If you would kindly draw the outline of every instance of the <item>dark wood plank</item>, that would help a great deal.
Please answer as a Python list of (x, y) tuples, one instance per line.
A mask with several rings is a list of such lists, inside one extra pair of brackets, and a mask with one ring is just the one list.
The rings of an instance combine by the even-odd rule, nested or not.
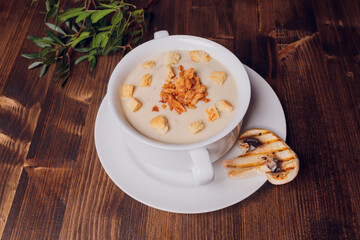
[(330, 55), (343, 55), (354, 56), (360, 54), (360, 35), (359, 31), (360, 21), (359, 17), (360, 7), (359, 1), (328, 1), (325, 0), (321, 1), (314, 1), (313, 7), (316, 18), (317, 27), (318, 27), (323, 50)]
[[(119, 59), (119, 55), (113, 55), (106, 58), (101, 58), (98, 64), (102, 67), (96, 69), (92, 77), (87, 79), (86, 84), (91, 90), (98, 89), (92, 92), (90, 102), (94, 102), (94, 104), (90, 104), (87, 112), (85, 121), (87, 127), (84, 128), (80, 145), (80, 149), (81, 155), (79, 155), (74, 166), (74, 170), (70, 187), (69, 200), (65, 214), (64, 221), (60, 234), (60, 239), (79, 238), (107, 238), (119, 236), (119, 228), (123, 220), (121, 216), (123, 211), (121, 211), (124, 195), (110, 180), (103, 169), (97, 157), (94, 142), (93, 128), (95, 121), (97, 110), (106, 91), (106, 84), (110, 76), (112, 70), (116, 65)], [(80, 84), (80, 81), (74, 82), (70, 84)], [(67, 231), (73, 228), (77, 229), (77, 231)], [(81, 80), (81, 74), (77, 80)], [(96, 215), (97, 220), (93, 220)], [(79, 96), (84, 94), (75, 94)], [(70, 87), (67, 91), (70, 91)]]
[[(187, 22), (187, 34), (200, 36), (205, 38), (210, 37), (215, 38), (234, 39), (234, 35), (233, 16), (232, 11), (233, 7), (231, 2), (227, 1), (217, 1), (211, 2), (214, 4), (201, 4), (201, 2), (194, 1), (191, 6), (190, 12), (187, 13), (187, 17), (189, 18)], [(183, 20), (177, 18), (178, 24)], [(208, 25), (211, 23), (211, 27)]]
[[(359, 215), (359, 211), (351, 205), (352, 200), (350, 196), (357, 193), (349, 193), (346, 185), (348, 181), (359, 181), (357, 176), (348, 177), (352, 174), (345, 166), (356, 164), (346, 149), (339, 149), (341, 143), (339, 141), (353, 142), (354, 146), (359, 142), (358, 138), (355, 133), (360, 131), (358, 124), (351, 124), (356, 118), (356, 114), (353, 110), (353, 106), (348, 107), (336, 104), (345, 95), (349, 94), (349, 88), (342, 93), (336, 82), (334, 72), (338, 73), (345, 71), (340, 64), (331, 66), (325, 63), (322, 53), (318, 34), (309, 37), (283, 59), (281, 68), (285, 70), (282, 77), (286, 83), (286, 101), (284, 105), (288, 118), (290, 136), (296, 136), (297, 129), (303, 129), (302, 139), (291, 137), (287, 140), (303, 160), (301, 166), (303, 174), (298, 176), (297, 182), (302, 182), (297, 191), (303, 193), (297, 197), (292, 189), (287, 190), (302, 208), (301, 216), (296, 217), (297, 221), (292, 232), (296, 233), (298, 226), (305, 223), (312, 227), (303, 229), (300, 235), (316, 239), (324, 239), (335, 234), (340, 238), (346, 231), (352, 239), (357, 233), (348, 230), (355, 229), (354, 221)], [(286, 216), (287, 208), (285, 203), (282, 215)], [(299, 59), (303, 59), (303, 64), (298, 66)], [(358, 156), (358, 149), (354, 149), (354, 154)], [(282, 202), (286, 200), (285, 196), (281, 196)], [(302, 91), (307, 94), (295, 94)], [(311, 82), (303, 80), (311, 78)], [(345, 126), (338, 123), (345, 122)], [(313, 136), (322, 136), (321, 139)], [(341, 118), (347, 117), (346, 121)], [(330, 206), (340, 206), (335, 208)], [(341, 164), (346, 161), (345, 165)], [(295, 75), (292, 73), (300, 73)]]
[[(5, 79), (7, 79), (16, 59), (21, 52), (21, 47), (26, 38), (28, 30), (34, 16), (40, 18), (38, 12), (40, 8), (37, 7), (38, 3), (31, 4), (31, 1), (21, 2), (23, 1), (2, 1), (0, 4), (0, 30), (1, 34), (0, 43), (0, 77), (3, 81), (0, 81), (0, 93), (6, 82)], [(36, 48), (32, 48), (30, 49), (23, 49), (26, 51), (32, 51)], [(27, 16), (26, 20), (23, 16)], [(38, 25), (39, 28), (42, 25)]]
[[(358, 113), (354, 109), (355, 98), (346, 98), (351, 102), (349, 107), (337, 104), (345, 96), (354, 96), (354, 90), (349, 85), (357, 86), (354, 80), (351, 84), (346, 78), (346, 72), (359, 72), (353, 60), (351, 65), (344, 69), (344, 64), (328, 64), (329, 58), (341, 62), (343, 58), (328, 57), (322, 50), (324, 46), (318, 34), (313, 34), (288, 45), (279, 52), (281, 62), (280, 69), (281, 74), (280, 78), (286, 87), (278, 90), (280, 96), (285, 96), (284, 106), (288, 117), (290, 136), (296, 136), (297, 129), (310, 129), (302, 133), (303, 140), (291, 138), (287, 140), (300, 155), (303, 160), (301, 170), (306, 173), (301, 175), (296, 179), (304, 183), (298, 187), (302, 195), (297, 197), (291, 189), (287, 190), (291, 197), (282, 196), (281, 203), (288, 199), (293, 199), (299, 201), (295, 204), (302, 207), (302, 213), (294, 212), (299, 215), (293, 218), (294, 222), (286, 227), (296, 226), (291, 232), (296, 234), (292, 237), (301, 236), (316, 239), (326, 239), (330, 236), (337, 237), (356, 238), (359, 233), (354, 230), (358, 224), (353, 220), (359, 218), (359, 210), (351, 204), (353, 196), (344, 185), (349, 181), (360, 181), (354, 176), (349, 178), (350, 171), (343, 165), (343, 170), (339, 165), (345, 161), (353, 165), (351, 156), (346, 157), (347, 153), (336, 150), (340, 141), (354, 142), (354, 146), (358, 144), (358, 137), (354, 133), (359, 132), (359, 125), (355, 122), (347, 127), (340, 123), (348, 123), (358, 118)], [(287, 203), (281, 210), (282, 216), (289, 216)], [(345, 83), (349, 83), (348, 89), (341, 86)], [(343, 207), (335, 208), (330, 207), (335, 205)], [(321, 140), (313, 136), (322, 136)], [(328, 204), (322, 208), (321, 203)], [(309, 227), (298, 228), (304, 225)], [(354, 149), (356, 156), (358, 151)], [(347, 120), (343, 119), (345, 114)]]
[[(31, 28), (34, 33), (42, 31), (38, 25), (30, 25), (30, 22), (24, 21), (20, 16), (26, 13), (30, 20), (38, 10), (36, 5), (30, 10), (29, 5), (25, 5), (25, 8), (18, 5), (24, 6), (24, 3), (15, 3), (6, 10), (11, 12), (3, 14), (9, 16), (3, 22), (2, 29), (8, 33), (12, 37), (8, 39), (5, 37), (1, 44), (9, 45), (8, 47), (3, 45), (2, 50), (4, 50), (0, 63), (1, 70), (0, 93), (0, 134), (1, 138), (0, 151), (0, 179), (4, 184), (0, 184), (0, 236), (4, 230), (18, 183), (23, 170), (23, 163), (30, 146), (32, 137), (36, 127), (38, 117), (41, 110), (41, 104), (44, 98), (43, 94), (47, 89), (49, 79), (45, 78), (39, 83), (33, 85), (33, 80), (38, 78), (38, 72), (30, 72), (24, 71), (29, 63), (18, 54), (22, 51), (34, 50), (34, 46), (30, 43), (24, 41), (26, 36), (27, 28)], [(24, 29), (24, 32), (14, 30), (19, 29)], [(39, 22), (41, 17), (38, 18), (34, 16)]]

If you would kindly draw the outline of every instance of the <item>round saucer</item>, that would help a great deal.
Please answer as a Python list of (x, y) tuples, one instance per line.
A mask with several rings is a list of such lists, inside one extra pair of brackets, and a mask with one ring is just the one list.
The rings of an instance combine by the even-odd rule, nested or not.
[[(230, 206), (246, 198), (262, 186), (266, 181), (266, 177), (260, 176), (244, 179), (228, 179), (226, 171), (220, 161), (238, 156), (241, 152), (235, 144), (225, 156), (213, 163), (215, 178), (213, 182), (207, 185), (201, 186), (196, 185), (191, 172), (171, 171), (156, 167), (136, 158), (127, 146), (122, 132), (110, 110), (107, 96), (105, 96), (98, 111), (95, 126), (95, 143), (99, 158), (105, 170), (114, 183), (129, 196), (149, 206), (166, 211), (180, 213), (201, 213), (213, 211)], [(285, 116), (280, 102), (275, 93), (265, 80), (249, 67), (245, 66), (251, 85), (251, 101), (243, 122), (242, 131), (253, 128), (264, 128), (272, 131), (285, 140), (286, 136), (286, 125)], [(144, 155), (144, 158), (153, 157)]]

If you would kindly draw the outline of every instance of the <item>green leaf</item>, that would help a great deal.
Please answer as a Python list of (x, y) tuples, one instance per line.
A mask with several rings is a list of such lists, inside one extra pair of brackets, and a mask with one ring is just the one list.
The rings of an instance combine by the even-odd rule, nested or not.
[(123, 21), (122, 23), (118, 25), (117, 32), (117, 38), (120, 38), (123, 34), (127, 26), (127, 23), (126, 25)]
[(55, 49), (51, 47), (47, 47), (43, 49), (42, 49), (40, 53), (41, 58), (44, 59), (44, 64), (49, 65), (55, 62), (56, 62), (56, 49)]
[(87, 11), (82, 13), (76, 18), (75, 22), (78, 23), (86, 18), (94, 12), (94, 10), (89, 10)]
[(126, 3), (122, 1), (120, 2), (120, 6), (125, 7), (129, 7), (136, 8), (136, 6), (132, 4)]
[(132, 31), (128, 34), (133, 35), (135, 35), (133, 36), (140, 34), (138, 33), (142, 33), (142, 30), (138, 30), (136, 31)]
[(121, 10), (118, 10), (113, 16), (111, 22), (112, 25), (117, 25), (122, 19), (123, 18), (123, 14)]
[(41, 69), (39, 75), (40, 78), (45, 74), (47, 69), (47, 65), (45, 64), (44, 64)]
[(77, 33), (80, 31), (74, 26), (76, 25), (72, 25), (71, 30)]
[(72, 21), (66, 21), (65, 23), (67, 27), (70, 31), (73, 31), (77, 33), (78, 31), (74, 25), (73, 25)]
[(114, 9), (107, 9), (105, 10), (100, 10), (96, 11), (91, 15), (91, 19), (92, 23), (96, 23), (98, 21), (112, 12), (116, 10)]
[(66, 83), (68, 78), (69, 78), (70, 73), (69, 72), (65, 75), (67, 76), (62, 77), (63, 79), (61, 83), (61, 87), (64, 87), (65, 83)]
[[(45, 2), (46, 10), (49, 11), (50, 9), (50, 1), (49, 0), (45, 0)], [(33, 0), (33, 1), (34, 1), (35, 0)]]
[(21, 56), (28, 59), (40, 59), (40, 53), (23, 53)]
[(38, 46), (42, 48), (47, 47), (49, 47), (55, 43), (49, 40), (44, 38), (45, 39), (41, 38), (42, 37), (28, 35), (28, 39), (35, 43)]
[(32, 41), (39, 39), (41, 39), (41, 37), (36, 36), (28, 35), (28, 39)]
[(106, 32), (102, 32), (98, 34), (97, 34), (94, 41), (94, 47), (100, 47), (100, 46), (102, 42), (107, 36), (108, 33)]
[(54, 59), (56, 58), (56, 54), (55, 52), (51, 52), (47, 57), (47, 58), (44, 62), (44, 64), (49, 65), (57, 61)]
[(54, 51), (56, 50), (51, 47), (44, 47), (40, 52), (40, 58), (45, 59), (46, 59), (50, 56), (48, 55), (52, 53), (50, 52), (56, 52)]
[(84, 8), (71, 8), (67, 10), (63, 13), (58, 16), (58, 21), (64, 22), (69, 19), (77, 16), (81, 13)]
[(113, 52), (113, 53), (117, 51), (124, 49), (123, 48), (119, 46), (113, 46), (115, 47), (111, 48), (111, 52)]
[(101, 54), (102, 51), (99, 49), (97, 50), (93, 50), (89, 53), (89, 57), (88, 61), (91, 62), (95, 57), (97, 55)]
[(40, 39), (45, 40), (47, 40), (51, 42), (55, 42), (54, 41), (51, 37), (47, 36), (44, 37)]
[(94, 54), (96, 50), (95, 44), (94, 46), (96, 36), (93, 36), (92, 40), (90, 44), (91, 49), (92, 49), (89, 53), (89, 59), (87, 60), (91, 61), (94, 57)]
[(78, 52), (85, 53), (90, 51), (92, 49), (90, 48), (76, 48), (74, 49)]
[(45, 18), (45, 22), (46, 22), (51, 18), (55, 16), (58, 12), (58, 7), (54, 6), (56, 7), (53, 7), (46, 13)]
[(70, 72), (70, 68), (67, 66), (65, 66), (64, 70), (60, 72), (57, 73), (58, 75), (55, 80), (56, 83), (60, 78), (65, 78), (65, 81), (69, 76)]
[(92, 60), (95, 56), (91, 53), (90, 52), (88, 60), (89, 62), (92, 61)]
[(108, 27), (103, 27), (98, 29), (98, 31), (107, 31), (111, 29), (113, 27), (111, 26), (106, 26)]
[(112, 44), (108, 44), (104, 46), (102, 50), (102, 55), (106, 56), (107, 54), (108, 56), (108, 52), (109, 54), (112, 48), (112, 46), (109, 46)]
[(56, 45), (55, 42), (51, 41), (47, 39), (34, 39), (33, 42), (38, 46), (42, 48), (47, 47), (51, 47), (51, 45)]
[(131, 44), (135, 44), (139, 42), (139, 40), (143, 37), (141, 36), (134, 38), (131, 42)]
[(103, 47), (102, 51), (102, 55), (107, 55), (113, 50), (114, 46), (114, 41), (117, 41), (114, 39), (110, 39), (108, 43), (107, 42), (106, 46)]
[(91, 62), (90, 71), (92, 72), (95, 67), (97, 63), (96, 57), (94, 57)]
[(143, 11), (143, 9), (139, 9), (134, 11), (133, 10), (132, 15), (133, 17), (137, 17), (141, 15), (142, 15)]
[(49, 23), (45, 23), (47, 27), (48, 27), (52, 30), (57, 32), (63, 35), (66, 35), (65, 31), (61, 28), (60, 27), (55, 25), (56, 24)]
[(105, 4), (103, 4), (99, 2), (99, 4), (101, 7), (113, 9), (117, 8), (117, 6), (113, 4), (109, 5)]
[(110, 5), (110, 6), (118, 8), (119, 5), (121, 5), (121, 2), (114, 1), (107, 4)]
[(43, 64), (42, 62), (34, 62), (28, 66), (28, 69), (32, 69), (37, 67)]
[(58, 36), (57, 36), (52, 32), (46, 29), (45, 31), (48, 35), (50, 38), (51, 38), (55, 41), (62, 45), (64, 45), (64, 44)]
[(105, 47), (107, 44), (109, 40), (109, 36), (107, 34), (105, 37), (101, 42), (101, 47), (104, 48), (105, 48)]
[(85, 24), (86, 29), (88, 29), (90, 31), (95, 31), (93, 26), (91, 22), (92, 21), (86, 21)]
[(81, 41), (87, 38), (91, 37), (89, 32), (81, 32), (81, 33), (78, 38), (74, 40), (71, 46), (73, 48)]
[(80, 57), (75, 61), (75, 65), (87, 59), (88, 59), (89, 55), (87, 54), (88, 55), (84, 55)]

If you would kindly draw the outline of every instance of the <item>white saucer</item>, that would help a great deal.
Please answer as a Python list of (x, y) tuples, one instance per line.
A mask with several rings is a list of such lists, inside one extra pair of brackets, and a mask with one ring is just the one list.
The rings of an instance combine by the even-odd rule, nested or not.
[[(149, 164), (140, 159), (136, 159), (125, 143), (122, 132), (115, 119), (109, 109), (109, 105), (106, 95), (97, 114), (95, 126), (95, 143), (99, 158), (105, 170), (114, 183), (129, 196), (149, 206), (166, 211), (180, 213), (204, 213), (228, 207), (246, 198), (262, 186), (266, 181), (266, 177), (261, 176), (244, 179), (228, 179), (226, 171), (221, 164), (222, 160), (231, 158), (240, 155), (236, 143), (225, 156), (214, 163), (215, 180), (206, 186), (197, 186), (194, 181), (191, 172), (178, 172), (162, 169)], [(244, 119), (242, 131), (253, 128), (263, 128), (271, 130), (285, 140), (286, 136), (286, 125), (285, 116), (280, 102), (273, 90), (264, 79), (249, 67), (245, 66), (251, 82), (252, 96), (249, 109)], [(144, 155), (144, 158), (152, 157)]]

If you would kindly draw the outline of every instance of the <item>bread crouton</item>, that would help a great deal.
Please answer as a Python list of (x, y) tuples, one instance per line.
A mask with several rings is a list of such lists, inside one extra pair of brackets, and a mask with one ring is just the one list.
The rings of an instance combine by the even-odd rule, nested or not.
[(197, 62), (203, 62), (201, 63), (207, 62), (211, 60), (210, 56), (205, 52), (201, 50), (197, 50), (193, 51), (190, 51), (190, 57), (192, 61)]
[(225, 72), (219, 71), (215, 71), (208, 77), (212, 80), (221, 85), (225, 84), (224, 83), (227, 78), (227, 74)]
[(180, 59), (180, 55), (178, 53), (171, 51), (169, 52), (168, 52), (167, 56), (166, 61), (165, 63), (167, 64), (174, 65), (178, 63)]
[(150, 126), (155, 130), (162, 135), (165, 135), (169, 130), (169, 125), (168, 121), (164, 116), (160, 115), (158, 116), (153, 118), (150, 122)]
[(138, 99), (131, 97), (130, 98), (127, 102), (126, 105), (132, 112), (137, 112), (135, 111), (139, 110), (142, 105), (142, 104)]
[(147, 61), (143, 63), (142, 66), (143, 68), (148, 70), (152, 69), (155, 65), (156, 64), (152, 61)]
[(208, 118), (210, 122), (214, 122), (216, 120), (220, 117), (219, 113), (215, 106), (216, 105), (212, 105), (209, 109), (206, 109), (206, 113), (208, 114)]
[(219, 112), (231, 112), (233, 110), (233, 106), (228, 102), (226, 100), (222, 100), (216, 103), (216, 107)]
[(166, 71), (168, 76), (168, 78), (174, 78), (175, 76), (175, 74), (170, 64), (165, 64)]
[(193, 122), (189, 125), (188, 129), (191, 133), (195, 134), (202, 130), (204, 127), (204, 125), (202, 121), (198, 120), (198, 121)]
[(152, 79), (152, 75), (150, 74), (146, 74), (141, 78), (140, 82), (140, 86), (143, 87), (149, 87), (151, 85)]
[(122, 95), (122, 97), (132, 97), (133, 95), (134, 90), (135, 86), (134, 85), (126, 84), (125, 84), (123, 88)]

